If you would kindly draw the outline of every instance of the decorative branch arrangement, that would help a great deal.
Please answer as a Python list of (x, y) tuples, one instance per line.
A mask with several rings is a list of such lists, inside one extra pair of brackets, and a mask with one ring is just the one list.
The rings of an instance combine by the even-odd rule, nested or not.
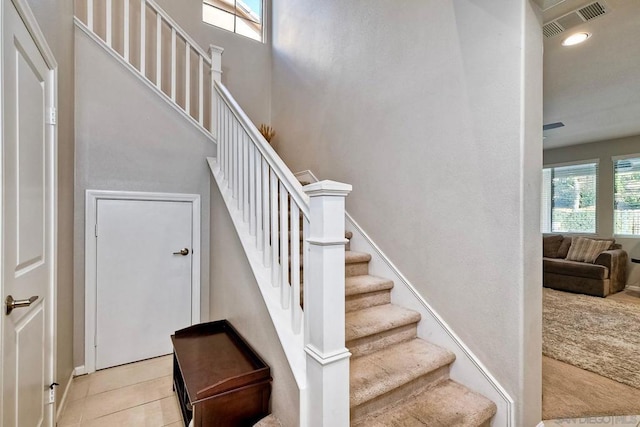
[(260, 132), (266, 140), (267, 142), (271, 143), (271, 141), (276, 134), (275, 130), (272, 127), (265, 124), (261, 124), (259, 127)]

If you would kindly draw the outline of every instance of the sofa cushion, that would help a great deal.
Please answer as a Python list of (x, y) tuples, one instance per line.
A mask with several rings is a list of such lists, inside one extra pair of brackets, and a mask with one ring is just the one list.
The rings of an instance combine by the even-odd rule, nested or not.
[(554, 258), (543, 258), (543, 269), (545, 273), (552, 273), (564, 275), (580, 277), (603, 280), (609, 278), (609, 270), (606, 266), (590, 264), (582, 262), (572, 261)]
[(562, 259), (566, 258), (572, 242), (572, 238), (570, 237), (564, 237), (564, 238), (559, 249), (558, 248), (557, 258), (562, 258)]
[(582, 237), (575, 237), (573, 240), (566, 259), (572, 261), (579, 261), (591, 263), (595, 261), (599, 254), (609, 249), (614, 242), (613, 240), (599, 240)]
[(557, 258), (558, 254), (558, 250), (563, 242), (563, 235), (543, 235), (543, 257)]

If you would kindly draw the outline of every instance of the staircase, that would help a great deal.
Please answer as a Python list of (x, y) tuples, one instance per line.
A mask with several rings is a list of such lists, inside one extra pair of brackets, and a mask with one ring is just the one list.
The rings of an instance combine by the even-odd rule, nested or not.
[(496, 411), (495, 403), (449, 379), (449, 368), (456, 358), (450, 351), (429, 343), (417, 337), (417, 324), (421, 320), (418, 313), (390, 303), (393, 284), (390, 280), (368, 275), (368, 265), (371, 255), (347, 250), (345, 254), (346, 334), (346, 345), (352, 354), (350, 365), (350, 403), (351, 425), (355, 427), (392, 426), (428, 426), (433, 427), (474, 426), (488, 426)]
[[(495, 403), (449, 379), (449, 370), (455, 354), (416, 337), (420, 313), (391, 304), (392, 281), (369, 275), (370, 255), (349, 250), (350, 233), (345, 234), (344, 199), (351, 190), (351, 185), (329, 181), (321, 181), (303, 187), (261, 135), (221, 82), (221, 48), (212, 45), (208, 54), (152, 0), (84, 0), (81, 17), (75, 19), (76, 26), (89, 36), (217, 145), (217, 156), (208, 160), (214, 181), (220, 190), (300, 392), (300, 426), (365, 426), (489, 426), (496, 411)], [(279, 425), (273, 416), (261, 425)], [(122, 4), (120, 9), (112, 7), (115, 1)], [(112, 24), (122, 21), (122, 28)]]

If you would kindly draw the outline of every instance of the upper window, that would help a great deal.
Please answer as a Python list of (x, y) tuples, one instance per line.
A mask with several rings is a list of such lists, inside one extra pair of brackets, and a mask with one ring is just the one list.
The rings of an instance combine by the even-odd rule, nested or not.
[(203, 21), (207, 23), (259, 41), (263, 40), (263, 0), (203, 0)]
[(542, 232), (592, 233), (596, 233), (596, 195), (598, 168), (598, 162), (586, 163), (544, 168), (543, 173), (542, 208)]
[(614, 160), (614, 234), (629, 235), (640, 235), (640, 157), (633, 158), (625, 158)]

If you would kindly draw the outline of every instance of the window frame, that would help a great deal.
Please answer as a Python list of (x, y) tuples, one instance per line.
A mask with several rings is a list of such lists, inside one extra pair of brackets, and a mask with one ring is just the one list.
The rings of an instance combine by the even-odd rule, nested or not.
[[(552, 215), (553, 205), (552, 177), (550, 183), (551, 187), (549, 193), (551, 199), (547, 201), (541, 196), (541, 218), (540, 225), (541, 233), (546, 234), (560, 234), (570, 236), (597, 236), (599, 232), (600, 224), (599, 216), (598, 201), (600, 198), (600, 193), (599, 189), (600, 185), (600, 158), (595, 158), (593, 159), (589, 159), (549, 164), (543, 164), (541, 175), (543, 174), (545, 169), (550, 169), (562, 167), (582, 165), (592, 164), (596, 164), (595, 189), (595, 201), (594, 205), (595, 211), (595, 229), (593, 232), (575, 231), (557, 232), (553, 230), (553, 219)], [(543, 231), (542, 228), (543, 223), (542, 210), (546, 203), (548, 203), (549, 231)], [(542, 189), (544, 192), (544, 179), (542, 185)]]
[(616, 199), (616, 191), (615, 187), (616, 179), (616, 162), (620, 160), (631, 159), (640, 159), (640, 153), (633, 153), (629, 154), (614, 156), (611, 157), (612, 171), (612, 180), (613, 184), (612, 189), (612, 199), (613, 203), (611, 207), (612, 211), (611, 213), (612, 217), (612, 237), (618, 237), (632, 239), (640, 239), (640, 234), (630, 234), (616, 233), (615, 225)]
[[(237, 13), (237, 5), (234, 4), (234, 13), (214, 5), (205, 0), (202, 0), (202, 14), (201, 19), (204, 24), (241, 36), (245, 39), (264, 44), (268, 43), (267, 36), (268, 32), (266, 30), (268, 13), (267, 12), (267, 6), (268, 2), (265, 0), (260, 0), (261, 6), (261, 18), (260, 26), (261, 24), (260, 39), (255, 39), (242, 33), (237, 32), (237, 19), (240, 19), (244, 21), (250, 21), (250, 20)], [(234, 24), (234, 29), (231, 30), (204, 20), (204, 7), (210, 7), (233, 16)], [(239, 0), (234, 0), (232, 1), (236, 2)]]

